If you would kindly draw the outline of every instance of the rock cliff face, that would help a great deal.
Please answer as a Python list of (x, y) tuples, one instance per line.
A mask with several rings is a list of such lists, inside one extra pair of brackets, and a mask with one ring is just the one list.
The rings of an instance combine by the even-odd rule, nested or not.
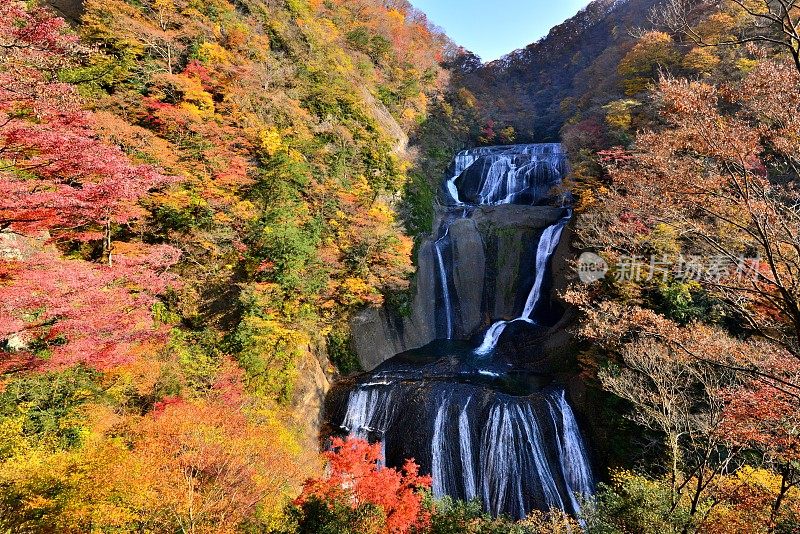
[(351, 322), (353, 337), (353, 347), (364, 370), (372, 370), (386, 360), (409, 349), (424, 346), (435, 338), (436, 288), (433, 245), (432, 241), (428, 241), (420, 248), (417, 274), (415, 282), (415, 296), (412, 303), (413, 314), (409, 317), (402, 317), (385, 308), (369, 308), (354, 316)]
[(77, 23), (84, 12), (84, 4), (83, 0), (49, 0), (47, 3), (60, 15), (69, 21)]
[[(478, 207), (470, 218), (458, 219), (450, 224), (448, 237), (451, 243), (452, 288), (451, 295), (455, 321), (453, 327), (456, 337), (469, 338), (486, 328), (494, 319), (513, 319), (521, 308), (533, 282), (536, 247), (542, 230), (558, 221), (564, 213), (561, 208), (542, 206), (505, 205)], [(437, 305), (437, 262), (433, 237), (421, 245), (411, 317), (400, 317), (385, 308), (365, 310), (354, 318), (351, 325), (353, 333), (355, 350), (364, 369), (371, 370), (397, 354), (425, 346), (437, 338), (436, 325)], [(439, 214), (439, 224), (445, 215), (443, 209)]]
[(315, 450), (319, 436), (319, 430), (323, 423), (325, 399), (332, 386), (332, 373), (324, 339), (320, 337), (311, 341), (297, 363), (297, 370), (292, 399), (292, 409), (296, 422), (296, 426), (300, 431), (303, 438), (305, 447), (309, 450)]

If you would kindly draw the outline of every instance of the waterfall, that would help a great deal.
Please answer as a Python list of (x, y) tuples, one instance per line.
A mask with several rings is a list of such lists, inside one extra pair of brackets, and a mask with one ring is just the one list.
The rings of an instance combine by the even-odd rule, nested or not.
[(446, 188), (452, 200), (458, 205), (464, 204), (460, 200), (458, 190), (455, 182), (464, 171), (465, 170), (472, 165), (479, 156), (479, 152), (467, 150), (469, 151), (463, 151), (456, 155), (454, 163), (454, 170), (451, 178), (446, 181)]
[(449, 231), (449, 226), (445, 226), (445, 231), (443, 236), (433, 244), (436, 254), (440, 285), (442, 289), (446, 327), (446, 339), (452, 339), (453, 335), (453, 313), (449, 287), (448, 278), (442, 251), (442, 243), (447, 238)]
[(495, 349), (500, 337), (505, 329), (512, 321), (500, 321), (493, 324), (486, 333), (482, 342), (475, 350), (475, 354), (478, 356), (485, 356), (491, 354)]
[(464, 294), (449, 262), (470, 260), (454, 254), (456, 235), (449, 232), (452, 224), (505, 204), (515, 204), (553, 219), (553, 205), (564, 207), (567, 198), (551, 194), (567, 170), (564, 153), (559, 144), (475, 148), (458, 154), (440, 190), (440, 222), (432, 244), (436, 287), (436, 331), (443, 343), (396, 356), (370, 374), (365, 374), (342, 400), (336, 418), (343, 432), (357, 438), (381, 441), (387, 465), (400, 466), (405, 458), (415, 457), (422, 471), (431, 473), (433, 495), (465, 500), (479, 499), (488, 513), (522, 519), (531, 511), (558, 508), (574, 514), (579, 512), (580, 496), (593, 494), (594, 486), (589, 456), (564, 387), (531, 381), (530, 389), (520, 391), (505, 384), (511, 367), (493, 356), (500, 337), (510, 322), (522, 321), (536, 325), (537, 309), (546, 297), (548, 267), (572, 213), (567, 206), (558, 220), (544, 228), (536, 244), (531, 287), (517, 320), (496, 322), (488, 329), (479, 347), (473, 348), (457, 337), (470, 335), (456, 327), (456, 313), (464, 313), (457, 296)]
[(541, 292), (548, 264), (559, 243), (563, 229), (572, 215), (568, 215), (557, 223), (545, 229), (540, 239), (537, 249), (534, 284), (528, 296), (522, 315), (513, 321), (499, 321), (492, 325), (486, 333), (480, 346), (474, 351), (477, 356), (485, 356), (494, 351), (505, 328), (513, 322), (522, 321), (536, 323), (530, 318), (541, 298)]
[(548, 264), (560, 241), (561, 235), (565, 226), (571, 217), (571, 214), (569, 214), (557, 223), (545, 229), (540, 239), (537, 249), (534, 284), (526, 302), (521, 319), (529, 319), (534, 311), (541, 298), (542, 288)]
[(369, 439), (374, 434), (384, 437), (393, 409), (392, 399), (393, 389), (390, 384), (377, 386), (367, 384), (355, 390), (350, 393), (347, 409), (342, 426), (351, 436), (363, 439)]
[(560, 426), (562, 430), (558, 445), (561, 452), (560, 457), (561, 469), (569, 489), (569, 495), (573, 502), (574, 509), (578, 510), (578, 503), (575, 499), (576, 495), (585, 496), (591, 495), (594, 490), (594, 481), (587, 453), (573, 412), (566, 400), (564, 391), (560, 391), (548, 404), (548, 409), (556, 427)]
[(564, 507), (544, 450), (544, 444), (538, 424), (529, 406), (523, 406), (515, 402), (496, 404), (492, 409), (481, 442), (481, 462), (483, 477), (483, 497), (491, 512), (498, 515), (504, 512), (517, 517), (524, 517), (529, 507), (525, 494), (531, 489), (530, 481), (535, 481), (542, 493), (546, 509)]
[(432, 468), (431, 472), (433, 480), (432, 489), (435, 496), (440, 497), (444, 496), (451, 492), (454, 485), (449, 478), (450, 472), (451, 474), (454, 468), (450, 464), (452, 456), (451, 442), (448, 438), (448, 424), (447, 412), (450, 407), (450, 398), (439, 400), (439, 407), (434, 422), (432, 450)]
[[(444, 187), (448, 200), (459, 206), (470, 203), (476, 205), (496, 205), (514, 203), (518, 194), (530, 189), (533, 198), (542, 199), (566, 172), (566, 159), (560, 144), (535, 144), (494, 147), (482, 147), (460, 152), (455, 158), (450, 177), (445, 182)], [(476, 197), (471, 203), (459, 193), (459, 179), (471, 168), (475, 168), (481, 179)]]
[(469, 398), (459, 414), (458, 427), (459, 442), (461, 457), (461, 464), (465, 490), (464, 497), (467, 500), (474, 500), (477, 496), (477, 490), (476, 477), (474, 471), (474, 461), (472, 449), (472, 432), (468, 415), (467, 410), (472, 399)]
[[(537, 402), (504, 395), (488, 401), (477, 401), (474, 389), (463, 385), (435, 395), (434, 415), (429, 431), (424, 433), (430, 438), (430, 463), (434, 496), (441, 497), (447, 495), (468, 501), (480, 496), (487, 509), (495, 515), (505, 514), (522, 519), (530, 510), (538, 507), (544, 510), (559, 508), (575, 513), (579, 511), (579, 496), (592, 495), (594, 485), (587, 453), (572, 410), (568, 403), (563, 389), (550, 392)], [(344, 426), (351, 436), (365, 439), (372, 435), (380, 437), (385, 451), (398, 443), (403, 436), (394, 433), (389, 441), (389, 431), (394, 413), (389, 404), (408, 407), (416, 388), (397, 382), (385, 387), (368, 386), (350, 393)], [(549, 416), (540, 418), (542, 411)], [(388, 408), (384, 415), (379, 412)]]
[[(435, 496), (456, 495), (466, 500), (472, 500), (478, 496), (473, 451), (473, 429), (468, 411), (473, 397), (454, 399), (452, 392), (439, 397), (439, 404), (433, 426), (431, 451), (432, 455), (432, 472), (433, 484), (432, 489)], [(458, 415), (455, 420), (452, 415), (458, 410)], [(458, 441), (452, 440), (453, 436), (458, 436)], [(458, 409), (460, 402), (464, 404)]]

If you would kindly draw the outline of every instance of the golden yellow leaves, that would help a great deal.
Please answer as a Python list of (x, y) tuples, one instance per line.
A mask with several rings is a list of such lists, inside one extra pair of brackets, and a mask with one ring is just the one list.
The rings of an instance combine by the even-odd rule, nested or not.
[(207, 42), (200, 45), (197, 52), (198, 57), (203, 64), (222, 65), (230, 63), (233, 59), (231, 53), (218, 44), (210, 42)]
[(274, 156), (283, 148), (283, 140), (281, 135), (276, 128), (271, 127), (262, 131), (259, 136), (260, 144), (261, 149), (265, 151), (270, 156)]
[(693, 70), (702, 74), (710, 73), (721, 61), (719, 57), (709, 48), (696, 47), (689, 51), (683, 59), (683, 66), (688, 69)]
[(671, 36), (662, 32), (651, 31), (643, 35), (629, 53), (623, 58), (618, 68), (619, 72), (625, 79), (624, 83), (626, 95), (634, 95), (643, 91), (657, 78), (660, 69), (670, 67), (678, 61), (679, 56)]
[(606, 114), (605, 121), (612, 128), (623, 131), (627, 131), (631, 127), (632, 114), (630, 110), (641, 103), (635, 100), (625, 99), (627, 100), (619, 100), (612, 102), (604, 107)]
[(258, 141), (258, 146), (262, 152), (272, 158), (280, 153), (286, 153), (290, 160), (297, 163), (305, 161), (305, 159), (302, 153), (298, 150), (292, 148), (289, 144), (294, 137), (294, 132), (290, 130), (279, 131), (275, 126), (269, 126), (259, 131), (257, 135)]
[(375, 287), (370, 286), (365, 280), (358, 278), (347, 278), (340, 284), (339, 296), (338, 300), (344, 305), (348, 306), (369, 304), (376, 305), (380, 305), (383, 301), (382, 297)]

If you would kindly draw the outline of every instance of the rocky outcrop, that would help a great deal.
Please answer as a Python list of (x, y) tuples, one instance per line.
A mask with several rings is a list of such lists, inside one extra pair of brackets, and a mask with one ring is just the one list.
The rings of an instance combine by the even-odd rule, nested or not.
[(21, 261), (26, 260), (37, 254), (45, 252), (55, 252), (55, 247), (49, 243), (50, 236), (48, 232), (41, 232), (37, 237), (31, 237), (11, 231), (0, 231), (0, 259)]
[(575, 253), (571, 244), (573, 236), (571, 224), (565, 228), (561, 241), (551, 260), (549, 315), (556, 323), (546, 328), (533, 328), (523, 323), (510, 326), (502, 335), (497, 350), (497, 355), (517, 365), (528, 367), (545, 374), (568, 373), (573, 371), (576, 364), (574, 355), (579, 351), (579, 344), (571, 329), (577, 318), (576, 311), (564, 304), (560, 297), (569, 286), (578, 280), (574, 265)]
[(76, 23), (79, 21), (84, 11), (84, 4), (83, 0), (48, 0), (47, 4), (48, 4), (61, 16), (69, 21)]
[(417, 274), (415, 281), (415, 295), (412, 305), (413, 314), (409, 317), (402, 317), (387, 308), (369, 308), (354, 316), (350, 323), (353, 336), (353, 348), (357, 355), (361, 366), (366, 370), (372, 370), (388, 358), (407, 350), (425, 345), (435, 338), (436, 291), (435, 272), (435, 262), (432, 242), (428, 241), (420, 248)]
[(480, 303), (482, 298), (487, 259), (484, 241), (476, 221), (469, 219), (461, 219), (451, 224), (449, 234), (452, 245), (452, 256), (451, 261), (453, 285), (454, 289), (453, 299), (458, 309), (456, 331), (462, 334), (471, 332), (478, 328), (482, 321), (479, 305), (462, 305), (462, 303)]
[(366, 87), (361, 87), (361, 95), (376, 121), (381, 126), (383, 130), (394, 142), (393, 149), (393, 153), (401, 157), (405, 156), (409, 144), (409, 140), (408, 136), (403, 128), (392, 115), (385, 105), (378, 101), (369, 91)]
[(292, 410), (308, 450), (315, 450), (320, 428), (323, 420), (325, 399), (332, 386), (332, 371), (327, 354), (324, 340), (320, 338), (312, 341), (297, 362), (297, 371), (294, 385), (292, 403)]
[(502, 205), (493, 207), (486, 207), (477, 211), (474, 217), (486, 250), (487, 264), (483, 278), (483, 299), (481, 303), (481, 313), (484, 320), (477, 326), (486, 327), (496, 320), (509, 320), (518, 317), (524, 306), (533, 283), (535, 274), (536, 252), (539, 239), (543, 229), (553, 224), (563, 216), (562, 208), (509, 205)]
[[(449, 253), (444, 260), (451, 269), (450, 287), (455, 319), (454, 334), (456, 338), (467, 338), (484, 329), (497, 319), (512, 319), (518, 316), (533, 283), (536, 248), (541, 230), (557, 222), (563, 215), (563, 209), (555, 207), (538, 207), (515, 205), (477, 207), (470, 217), (455, 220), (450, 224), (447, 238), (450, 242)], [(420, 247), (412, 316), (401, 317), (386, 308), (368, 309), (356, 315), (351, 323), (354, 349), (363, 368), (370, 371), (394, 355), (424, 346), (437, 338), (436, 325), (437, 302), (442, 292), (433, 240), (428, 240)], [(439, 218), (445, 217), (445, 211), (440, 211)]]

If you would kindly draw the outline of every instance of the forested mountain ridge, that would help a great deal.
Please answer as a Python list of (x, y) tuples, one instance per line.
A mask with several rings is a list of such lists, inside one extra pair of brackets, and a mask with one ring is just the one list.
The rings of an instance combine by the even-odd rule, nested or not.
[(474, 58), (463, 65), (464, 74), (457, 80), (475, 94), (486, 119), (496, 121), (498, 129), (512, 125), (518, 140), (554, 141), (560, 140), (560, 128), (580, 110), (599, 104), (604, 104), (620, 94), (620, 87), (617, 66), (634, 42), (633, 32), (649, 25), (648, 17), (657, 0), (602, 0), (591, 3), (577, 15), (552, 29), (546, 37), (491, 63), (477, 66)]

